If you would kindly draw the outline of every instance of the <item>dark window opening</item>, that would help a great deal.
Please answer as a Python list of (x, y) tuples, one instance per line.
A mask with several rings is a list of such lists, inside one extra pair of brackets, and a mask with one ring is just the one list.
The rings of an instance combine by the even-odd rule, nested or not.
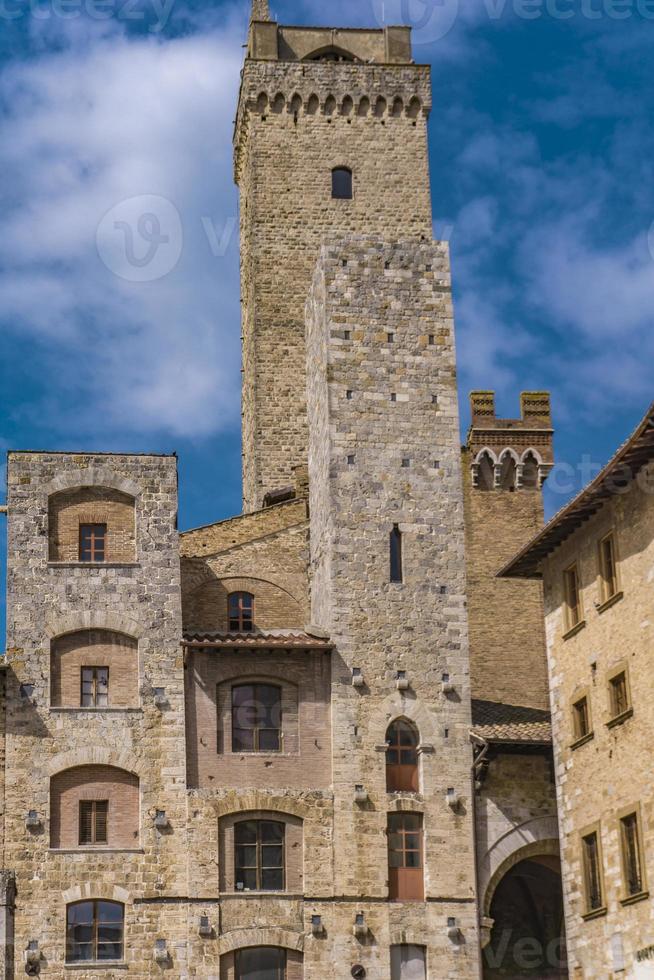
[(235, 959), (236, 976), (234, 980), (286, 980), (286, 964), (287, 958), (285, 950), (272, 947), (254, 947), (237, 951)]
[(79, 560), (82, 562), (104, 562), (106, 555), (107, 524), (81, 524), (79, 531)]
[(335, 199), (353, 199), (353, 175), (351, 170), (347, 168), (336, 168), (332, 170), (332, 197)]
[(621, 829), (626, 895), (630, 897), (641, 894), (644, 890), (644, 883), (641, 856), (641, 849), (638, 816), (635, 812), (621, 819)]
[(610, 680), (611, 705), (612, 711), (612, 717), (616, 718), (624, 714), (628, 711), (630, 706), (626, 672), (622, 671)]
[(249, 820), (237, 823), (234, 830), (235, 852), (235, 882), (237, 891), (281, 891), (285, 888), (284, 861), (285, 826), (281, 822), (265, 820)]
[(108, 800), (81, 800), (79, 806), (79, 845), (106, 845), (108, 841)]
[(66, 963), (86, 962), (119, 961), (123, 959), (124, 907), (119, 903), (103, 901), (87, 901), (69, 905), (67, 909)]
[(282, 720), (281, 689), (277, 686), (262, 684), (235, 685), (232, 689), (232, 752), (279, 752), (281, 748), (281, 724)]
[(109, 667), (89, 666), (81, 668), (81, 695), (80, 702), (82, 708), (108, 707), (108, 689)]
[(583, 838), (583, 845), (584, 867), (586, 886), (587, 908), (588, 912), (597, 911), (603, 907), (603, 894), (601, 864), (598, 835), (594, 832)]
[(390, 581), (396, 583), (402, 583), (403, 581), (402, 533), (398, 525), (394, 525), (393, 529), (390, 534)]
[(228, 601), (229, 617), (229, 629), (233, 632), (251, 632), (254, 628), (254, 596), (246, 592), (236, 592), (229, 595)]

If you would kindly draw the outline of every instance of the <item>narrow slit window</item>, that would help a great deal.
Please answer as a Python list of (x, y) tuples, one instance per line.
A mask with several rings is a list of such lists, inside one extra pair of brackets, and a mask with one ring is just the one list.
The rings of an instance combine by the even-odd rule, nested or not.
[(574, 732), (575, 741), (581, 740), (591, 734), (590, 711), (587, 697), (584, 696), (575, 702), (573, 706)]
[(390, 581), (396, 583), (403, 583), (403, 549), (402, 534), (398, 525), (394, 525), (390, 535)]
[(579, 587), (579, 579), (577, 566), (573, 565), (564, 571), (564, 586), (567, 615), (567, 624), (568, 630), (572, 629), (581, 623), (582, 619), (581, 601)]
[(106, 548), (107, 524), (81, 524), (79, 531), (79, 560), (82, 562), (104, 562), (106, 559)]
[(586, 904), (588, 913), (596, 912), (603, 908), (603, 889), (601, 867), (601, 860), (598, 833), (592, 832), (582, 838), (584, 875), (586, 888)]
[(352, 171), (348, 168), (340, 167), (332, 170), (332, 198), (337, 199), (353, 199), (353, 176)]
[(620, 822), (625, 888), (625, 894), (627, 898), (642, 894), (645, 890), (644, 884), (641, 845), (638, 813), (632, 813), (622, 818)]
[(617, 572), (615, 550), (615, 541), (613, 532), (602, 539), (600, 543), (600, 567), (602, 590), (602, 600), (606, 602), (615, 596), (618, 592)]

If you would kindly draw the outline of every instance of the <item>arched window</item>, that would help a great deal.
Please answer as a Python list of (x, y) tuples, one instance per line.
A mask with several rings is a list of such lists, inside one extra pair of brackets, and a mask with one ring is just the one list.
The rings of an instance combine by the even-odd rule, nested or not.
[(235, 958), (235, 980), (286, 980), (287, 953), (284, 949), (273, 947), (253, 947), (236, 951)]
[(228, 599), (229, 621), (229, 629), (233, 632), (251, 632), (254, 628), (254, 597), (251, 593), (245, 592), (234, 592), (229, 595)]
[(494, 490), (494, 463), (489, 453), (485, 451), (479, 459), (478, 466), (478, 473), (477, 484), (479, 490), (486, 491)]
[(387, 751), (386, 756), (386, 777), (387, 791), (406, 791), (419, 792), (419, 780), (417, 747), (419, 742), (418, 733), (414, 726), (405, 720), (400, 719), (393, 722), (389, 727), (386, 734)]
[(88, 711), (101, 711), (108, 708), (123, 708), (136, 706), (139, 700), (138, 683), (138, 643), (135, 638), (105, 629), (87, 629), (54, 638), (51, 642), (51, 707), (71, 707), (82, 708)]
[(528, 452), (523, 459), (522, 478), (522, 487), (528, 489), (538, 489), (539, 485), (539, 465), (537, 460), (533, 453)]
[(139, 841), (140, 811), (139, 780), (135, 774), (112, 766), (96, 765), (83, 765), (59, 772), (52, 777), (50, 784), (50, 845), (52, 849), (97, 848), (136, 848)]
[(111, 562), (118, 563), (130, 563), (136, 561), (135, 502), (133, 497), (111, 488), (91, 486), (57, 492), (49, 498), (49, 560), (55, 562), (81, 562), (87, 564)]
[(94, 900), (75, 903), (67, 907), (66, 963), (86, 963), (119, 961), (123, 960), (124, 934), (124, 905), (115, 902), (100, 900)]
[(511, 492), (515, 491), (517, 482), (517, 469), (516, 462), (513, 456), (507, 452), (501, 459), (501, 468), (500, 483), (501, 489), (510, 491)]
[(232, 752), (279, 752), (281, 748), (282, 711), (281, 688), (273, 685), (258, 683), (237, 685), (232, 688)]
[(245, 820), (237, 823), (234, 828), (235, 886), (237, 891), (283, 891), (285, 887), (285, 826), (283, 822), (268, 820)]
[(332, 169), (332, 197), (335, 199), (353, 199), (353, 176), (352, 172), (349, 168), (341, 167)]

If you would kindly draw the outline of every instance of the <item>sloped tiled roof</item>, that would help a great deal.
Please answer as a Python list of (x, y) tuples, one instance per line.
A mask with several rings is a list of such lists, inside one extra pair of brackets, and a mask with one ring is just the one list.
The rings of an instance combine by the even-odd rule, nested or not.
[(302, 630), (297, 629), (285, 630), (276, 629), (274, 630), (249, 632), (245, 633), (229, 632), (220, 632), (184, 633), (184, 643), (190, 646), (203, 647), (232, 647), (261, 649), (272, 648), (331, 649), (333, 645), (327, 637), (314, 635)]
[(490, 742), (497, 743), (512, 743), (550, 744), (552, 740), (550, 712), (544, 710), (521, 706), (517, 706), (482, 700), (473, 699), (472, 704), (473, 732)]
[(599, 510), (608, 499), (621, 492), (635, 479), (642, 468), (654, 459), (654, 402), (630, 437), (625, 441), (599, 475), (549, 521), (547, 525), (503, 568), (498, 573), (498, 577), (529, 578), (541, 578), (541, 562), (546, 558), (576, 530)]

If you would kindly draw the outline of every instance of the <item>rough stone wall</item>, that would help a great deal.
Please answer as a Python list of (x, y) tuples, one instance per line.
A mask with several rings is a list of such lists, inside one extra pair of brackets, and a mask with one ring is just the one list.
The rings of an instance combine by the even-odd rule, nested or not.
[[(352, 922), (356, 911), (364, 911), (377, 943), (360, 945), (340, 929), (324, 945), (323, 957), (337, 963), (361, 962), (375, 979), (389, 980), (390, 943), (403, 941), (427, 946), (431, 978), (479, 977), (472, 818), (469, 678), (462, 498), (449, 263), (446, 244), (354, 240), (322, 249), (307, 309), (312, 602), (313, 621), (328, 630), (335, 645), (332, 679), (335, 817), (334, 830), (334, 888), (343, 905), (329, 914)], [(387, 816), (400, 809), (424, 814), (426, 902), (379, 903), (388, 896)], [(419, 728), (421, 743), (421, 792), (415, 795), (386, 793), (384, 738), (391, 718), (408, 716)], [(389, 583), (389, 534), (395, 523), (403, 531), (404, 582)], [(456, 918), (464, 940), (454, 944), (447, 936), (447, 917)], [(441, 693), (442, 673), (449, 673), (457, 691), (454, 697)], [(461, 806), (453, 813), (445, 799), (449, 787), (461, 794)], [(403, 693), (396, 687), (397, 670), (405, 671), (411, 687)], [(351, 670), (361, 668), (365, 686), (352, 687)], [(363, 785), (369, 801), (356, 804), (354, 785)]]
[[(177, 507), (176, 459), (169, 457), (10, 453), (8, 461), (8, 577), (7, 672), (8, 679), (7, 770), (11, 775), (7, 796), (8, 815), (4, 867), (17, 873), (15, 968), (22, 974), (24, 950), (30, 940), (38, 939), (49, 978), (64, 978), (66, 904), (88, 897), (113, 899), (126, 904), (126, 958), (131, 976), (146, 978), (161, 975), (153, 956), (154, 937), (169, 937), (178, 970), (187, 944), (187, 910), (175, 900), (187, 894), (186, 797), (183, 664), (180, 645), (181, 623), (178, 541), (175, 526)], [(141, 782), (140, 847), (135, 853), (67, 853), (50, 851), (50, 779), (72, 766), (114, 766), (136, 775)], [(136, 710), (53, 712), (50, 707), (50, 644), (56, 637), (84, 628), (117, 630), (138, 639), (140, 661)], [(87, 567), (48, 562), (48, 501), (52, 494), (82, 486), (109, 487), (136, 499), (137, 563)], [(167, 833), (156, 830), (152, 822), (156, 810), (165, 810), (171, 825)], [(165, 687), (168, 706), (163, 710), (153, 705), (152, 687)], [(42, 825), (30, 831), (25, 825), (25, 815), (35, 810)], [(93, 967), (75, 972), (81, 978), (98, 977)]]
[(51, 688), (50, 707), (81, 708), (81, 671), (84, 666), (107, 667), (109, 672), (109, 708), (138, 707), (139, 697), (138, 652), (138, 642), (135, 638), (108, 631), (96, 630), (86, 630), (61, 636), (51, 642), (51, 662), (50, 666)]
[[(303, 789), (307, 787), (328, 790), (331, 785), (330, 660), (324, 652), (235, 651), (191, 650), (187, 654), (187, 706), (189, 785), (207, 789), (240, 785), (260, 789)], [(231, 687), (233, 683), (248, 683), (255, 680), (276, 684), (282, 688), (282, 751), (278, 753), (232, 753)]]
[(130, 496), (108, 488), (75, 488), (52, 496), (49, 505), (48, 533), (49, 541), (49, 556), (51, 561), (79, 562), (80, 524), (107, 524), (105, 562), (133, 562), (135, 558), (135, 520), (134, 501)]
[[(304, 306), (320, 247), (328, 236), (340, 237), (354, 233), (377, 234), (389, 239), (431, 239), (431, 211), (427, 148), (427, 118), (431, 102), (429, 68), (421, 66), (315, 62), (245, 61), (235, 137), (236, 178), (241, 194), (241, 268), (243, 319), (243, 396), (244, 510), (260, 507), (265, 492), (292, 484), (292, 467), (306, 461), (307, 439), (305, 372)], [(354, 199), (332, 200), (331, 171), (335, 166), (348, 166), (354, 173)]]
[[(636, 961), (636, 953), (654, 945), (654, 910), (651, 898), (624, 905), (625, 892), (620, 853), (618, 816), (625, 808), (640, 809), (646, 868), (651, 886), (654, 869), (654, 796), (651, 778), (651, 746), (654, 735), (654, 706), (651, 696), (651, 654), (654, 638), (651, 611), (651, 583), (654, 577), (654, 497), (636, 482), (625, 492), (620, 491), (553, 553), (544, 566), (547, 644), (553, 707), (553, 725), (568, 939), (572, 976), (577, 980), (603, 980), (608, 976), (650, 977), (648, 960)], [(598, 823), (600, 827), (607, 913), (585, 922), (580, 837), (583, 830)], [(624, 596), (602, 612), (597, 542), (612, 529), (616, 533), (619, 585)], [(566, 640), (563, 593), (563, 570), (575, 561), (579, 567), (584, 626)], [(613, 669), (624, 664), (628, 671), (634, 714), (612, 728), (608, 680)], [(573, 750), (572, 703), (585, 692), (589, 700), (593, 737)], [(621, 948), (624, 954), (624, 973), (617, 971)]]
[(552, 464), (552, 435), (548, 396), (541, 396), (547, 405), (545, 416), (539, 402), (534, 406), (541, 414), (532, 415), (530, 394), (523, 394), (521, 419), (498, 419), (495, 415), (493, 393), (487, 392), (487, 405), (482, 405), (482, 398), (472, 397), (473, 420), (462, 458), (464, 485), (468, 607), (472, 696), (479, 699), (546, 709), (549, 704), (541, 583), (496, 578), (497, 571), (539, 531), (544, 521), (542, 494), (539, 487), (483, 490), (474, 485), (472, 465), (482, 450), (489, 449), (499, 461), (508, 448), (518, 460), (534, 449), (545, 464), (544, 477)]

